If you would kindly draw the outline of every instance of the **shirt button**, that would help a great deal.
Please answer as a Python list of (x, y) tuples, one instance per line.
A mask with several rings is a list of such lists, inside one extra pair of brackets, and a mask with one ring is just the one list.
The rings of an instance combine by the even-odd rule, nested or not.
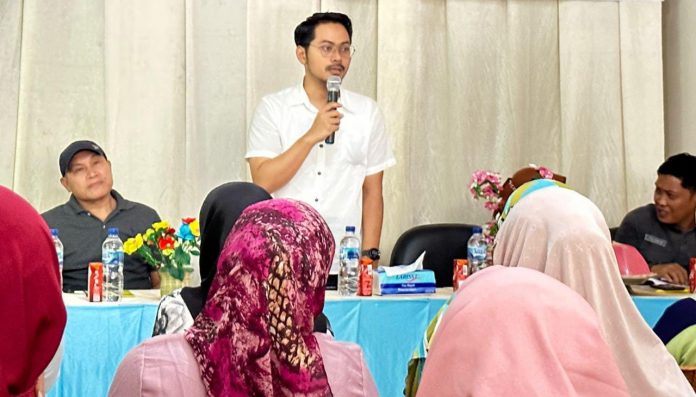
[(321, 171), (320, 171), (316, 173), (318, 174), (316, 175), (322, 175)]
[(317, 198), (316, 197), (314, 201), (317, 202), (320, 200)]
[(324, 144), (320, 144), (319, 147), (322, 148), (324, 147)]

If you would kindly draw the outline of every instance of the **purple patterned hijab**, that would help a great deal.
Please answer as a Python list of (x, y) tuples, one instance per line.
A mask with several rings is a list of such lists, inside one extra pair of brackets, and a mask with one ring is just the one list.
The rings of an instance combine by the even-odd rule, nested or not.
[(226, 241), (218, 262), (218, 269), (202, 311), (185, 335), (194, 352), (209, 396), (284, 396), (289, 395), (332, 396), (317, 342), (312, 333), (314, 317), (323, 309), (326, 279), (332, 262), (335, 243), (329, 228), (320, 215), (307, 204), (287, 199), (273, 199), (254, 204), (246, 209), (236, 223)]

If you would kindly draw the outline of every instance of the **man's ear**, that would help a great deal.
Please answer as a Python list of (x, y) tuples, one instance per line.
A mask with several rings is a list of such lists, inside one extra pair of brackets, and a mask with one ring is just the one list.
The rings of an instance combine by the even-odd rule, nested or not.
[(60, 178), (60, 181), (63, 187), (70, 193), (71, 193), (71, 191), (68, 185), (68, 183), (65, 176), (64, 176)]
[(306, 65), (307, 61), (306, 50), (305, 48), (301, 46), (297, 46), (296, 49), (296, 56), (298, 60), (302, 65)]

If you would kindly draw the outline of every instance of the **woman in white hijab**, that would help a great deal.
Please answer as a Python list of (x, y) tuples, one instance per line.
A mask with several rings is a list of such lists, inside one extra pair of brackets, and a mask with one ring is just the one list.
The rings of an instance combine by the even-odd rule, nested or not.
[(515, 205), (497, 234), (493, 261), (496, 265), (528, 267), (541, 271), (563, 282), (584, 297), (597, 313), (603, 333), (615, 357), (632, 397), (683, 396), (693, 396), (694, 392), (671, 355), (641, 317), (622, 282), (612, 247), (608, 228), (601, 212), (589, 199), (570, 189), (558, 188), (549, 188), (536, 191)]

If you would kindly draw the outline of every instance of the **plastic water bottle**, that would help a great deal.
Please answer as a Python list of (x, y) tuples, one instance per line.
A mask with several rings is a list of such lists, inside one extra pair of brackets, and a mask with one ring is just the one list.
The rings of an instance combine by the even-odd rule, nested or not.
[(477, 226), (473, 228), (473, 233), (467, 243), (467, 253), (469, 268), (469, 273), (471, 274), (486, 267), (487, 248), (487, 244), (482, 234), (482, 228)]
[(63, 269), (64, 247), (61, 241), (58, 236), (58, 229), (52, 229), (50, 230), (52, 238), (56, 252), (59, 266), (60, 282), (61, 288), (62, 290), (63, 278), (63, 274), (62, 276)]
[(107, 237), (102, 246), (102, 261), (104, 268), (104, 287), (105, 301), (110, 302), (116, 302), (120, 301), (123, 294), (123, 282), (124, 284), (123, 269), (124, 257), (123, 244), (118, 235), (118, 228), (109, 228)]
[(340, 262), (338, 280), (338, 290), (340, 295), (344, 296), (355, 295), (358, 287), (360, 251), (360, 240), (355, 234), (355, 226), (346, 226), (346, 234), (342, 239), (340, 243), (339, 256)]

